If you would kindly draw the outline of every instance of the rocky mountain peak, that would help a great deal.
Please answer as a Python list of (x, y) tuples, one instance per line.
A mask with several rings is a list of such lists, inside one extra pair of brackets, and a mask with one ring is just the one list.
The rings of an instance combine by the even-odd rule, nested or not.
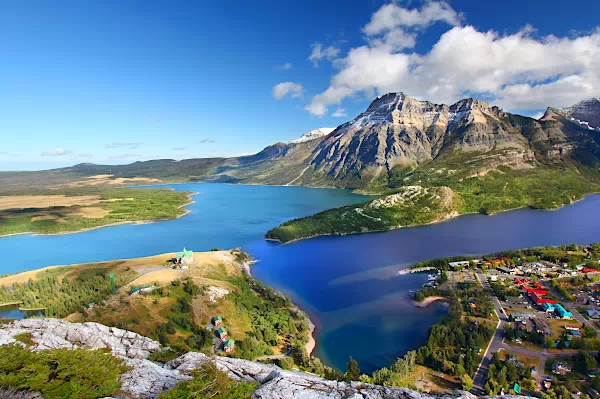
[(584, 100), (572, 106), (567, 109), (568, 117), (570, 117), (572, 121), (580, 125), (580, 127), (586, 127), (590, 130), (596, 130), (600, 131), (600, 98), (592, 98), (590, 99)]
[(336, 129), (334, 128), (330, 128), (322, 127), (324, 128), (319, 128), (311, 130), (305, 133), (299, 138), (295, 140), (290, 141), (289, 143), (300, 143), (310, 141), (326, 136)]

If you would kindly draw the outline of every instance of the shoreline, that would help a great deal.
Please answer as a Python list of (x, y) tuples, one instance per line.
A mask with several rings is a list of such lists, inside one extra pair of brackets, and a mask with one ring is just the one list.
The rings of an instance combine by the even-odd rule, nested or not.
[[(184, 213), (173, 218), (165, 219), (130, 221), (117, 222), (93, 227), (85, 228), (73, 231), (68, 231), (53, 233), (47, 233), (25, 232), (0, 235), (0, 239), (7, 237), (23, 235), (40, 236), (55, 236), (75, 234), (99, 229), (107, 227), (112, 227), (122, 225), (141, 225), (162, 222), (176, 220), (189, 214), (193, 211), (186, 209)], [(191, 197), (200, 193), (196, 192), (193, 192), (187, 195), (190, 201), (181, 205), (176, 209), (181, 209), (196, 202)]]
[(414, 305), (420, 308), (423, 308), (428, 306), (435, 302), (440, 301), (448, 302), (449, 300), (448, 298), (439, 296), (429, 296), (431, 297), (426, 297), (423, 301), (419, 302), (413, 301)]
[[(310, 318), (307, 312), (305, 311), (297, 305), (294, 304), (292, 305), (298, 309), (298, 311), (302, 313), (309, 326), (309, 335), (308, 333), (309, 341), (305, 344), (305, 348), (308, 355), (310, 357), (316, 347), (316, 340), (314, 336), (315, 325)], [(242, 265), (243, 268), (250, 277), (252, 277), (251, 271), (251, 267), (261, 261), (254, 259), (248, 262), (247, 262)]]
[(321, 237), (339, 237), (364, 234), (380, 233), (409, 228), (415, 228), (439, 224), (444, 223), (463, 216), (473, 215), (490, 216), (495, 216), (507, 212), (511, 212), (521, 210), (529, 210), (547, 212), (554, 212), (575, 204), (584, 200), (588, 197), (596, 195), (600, 195), (600, 192), (593, 192), (582, 196), (582, 198), (557, 207), (548, 209), (536, 208), (530, 206), (526, 206), (502, 210), (488, 214), (484, 214), (477, 212), (458, 213), (442, 219), (440, 220), (435, 220), (428, 223), (403, 226), (393, 227), (388, 229), (372, 230), (350, 232), (338, 233), (323, 233), (305, 237), (296, 238), (292, 240), (284, 242), (277, 238), (265, 237), (265, 241), (271, 241), (280, 243), (281, 245), (285, 245), (305, 240)]

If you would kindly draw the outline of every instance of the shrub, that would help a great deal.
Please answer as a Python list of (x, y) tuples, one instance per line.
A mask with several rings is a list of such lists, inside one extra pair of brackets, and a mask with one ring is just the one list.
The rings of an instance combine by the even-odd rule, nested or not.
[(16, 344), (0, 346), (0, 386), (7, 386), (22, 390), (39, 392), (47, 399), (77, 399), (94, 398), (110, 396), (120, 388), (119, 375), (128, 370), (122, 361), (102, 351), (57, 349), (37, 351), (29, 351)]
[(207, 362), (194, 371), (192, 380), (180, 383), (171, 390), (160, 395), (158, 399), (179, 399), (183, 398), (190, 399), (202, 399), (206, 398), (217, 399), (249, 399), (257, 384), (245, 382), (239, 382), (229, 378), (226, 373), (220, 371), (213, 362)]

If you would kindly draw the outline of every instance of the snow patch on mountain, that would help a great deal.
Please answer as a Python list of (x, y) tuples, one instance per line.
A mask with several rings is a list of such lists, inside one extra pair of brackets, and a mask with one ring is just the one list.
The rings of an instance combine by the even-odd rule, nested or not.
[(315, 139), (323, 137), (329, 134), (336, 129), (334, 128), (316, 128), (318, 129), (311, 130), (305, 133), (298, 139), (288, 142), (291, 143), (300, 143), (315, 140)]

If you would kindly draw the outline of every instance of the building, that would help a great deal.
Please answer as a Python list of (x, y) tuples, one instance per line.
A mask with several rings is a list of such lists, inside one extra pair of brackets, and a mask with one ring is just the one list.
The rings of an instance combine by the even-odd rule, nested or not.
[(562, 375), (571, 372), (571, 370), (566, 363), (555, 361), (552, 365), (552, 373), (556, 374), (560, 374)]
[(556, 304), (556, 301), (554, 300), (543, 298), (543, 296), (535, 292), (529, 293), (531, 298), (536, 305), (541, 306), (546, 303), (551, 304)]
[(175, 259), (177, 264), (186, 265), (188, 265), (194, 262), (193, 251), (187, 250), (184, 247), (183, 251), (176, 253)]
[(561, 318), (566, 319), (570, 319), (573, 317), (571, 312), (566, 311), (562, 305), (558, 304), (556, 304), (555, 307), (555, 311), (557, 315)]
[(227, 352), (231, 352), (233, 351), (235, 346), (235, 341), (232, 339), (228, 339), (224, 344), (224, 351)]
[(497, 270), (501, 272), (506, 274), (510, 274), (512, 275), (516, 273), (517, 272), (513, 269), (510, 269), (506, 267), (500, 266), (496, 268), (498, 269)]
[(521, 387), (518, 383), (514, 383), (513, 387), (512, 388), (513, 391), (518, 395), (522, 394), (521, 393)]
[(220, 339), (224, 341), (228, 339), (227, 331), (225, 328), (221, 327), (217, 329), (217, 333)]
[(600, 310), (591, 308), (588, 308), (586, 311), (587, 315), (591, 318), (600, 318)]
[(548, 313), (554, 312), (555, 310), (555, 305), (547, 302), (546, 302), (542, 304), (542, 308)]
[(471, 263), (467, 260), (463, 261), (449, 262), (449, 266), (453, 269), (459, 269), (464, 267), (468, 267), (470, 264)]
[(213, 319), (213, 324), (217, 327), (221, 327), (223, 326), (223, 322), (222, 317), (217, 315)]

